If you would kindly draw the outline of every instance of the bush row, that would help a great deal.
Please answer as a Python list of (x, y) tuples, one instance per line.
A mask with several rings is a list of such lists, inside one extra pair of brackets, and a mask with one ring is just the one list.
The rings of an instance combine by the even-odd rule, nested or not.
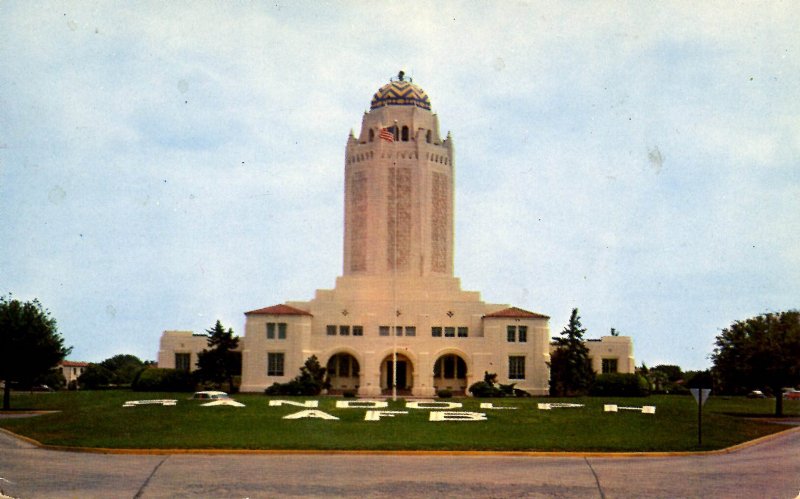
[(614, 373), (596, 375), (595, 381), (590, 390), (589, 394), (593, 396), (616, 396), (631, 397), (648, 396), (650, 393), (649, 382), (643, 377), (636, 374)]
[(163, 368), (149, 368), (141, 371), (134, 379), (131, 388), (135, 391), (165, 391), (188, 392), (194, 391), (197, 381), (192, 373), (180, 370)]
[[(173, 369), (157, 368), (149, 368), (141, 371), (134, 379), (131, 388), (135, 391), (195, 391), (198, 381), (192, 373)], [(644, 377), (634, 374), (613, 373), (615, 374), (598, 374), (589, 394), (593, 396), (647, 396), (650, 392), (648, 383)], [(515, 388), (514, 384), (500, 384), (493, 382), (494, 376), (490, 375), (485, 380), (474, 383), (468, 389), (469, 393), (479, 398), (531, 396), (528, 392)], [(299, 377), (285, 384), (275, 384), (265, 390), (267, 395), (318, 395), (322, 388), (318, 382), (305, 376)], [(452, 398), (452, 393), (447, 390), (441, 390), (436, 394), (441, 398)]]

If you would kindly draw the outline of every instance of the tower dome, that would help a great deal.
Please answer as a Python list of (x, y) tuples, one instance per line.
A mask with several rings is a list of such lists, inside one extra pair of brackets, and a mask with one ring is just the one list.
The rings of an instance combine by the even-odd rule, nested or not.
[(400, 71), (397, 78), (382, 86), (374, 95), (371, 101), (371, 110), (385, 106), (392, 105), (415, 106), (427, 110), (431, 110), (430, 99), (423, 89), (409, 81), (404, 79), (405, 73)]

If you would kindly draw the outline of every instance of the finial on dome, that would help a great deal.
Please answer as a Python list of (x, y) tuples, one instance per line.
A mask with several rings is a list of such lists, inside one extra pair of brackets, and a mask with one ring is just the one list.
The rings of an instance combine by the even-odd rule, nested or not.
[(404, 81), (405, 72), (401, 70), (401, 71), (398, 72), (398, 80), (400, 81)]

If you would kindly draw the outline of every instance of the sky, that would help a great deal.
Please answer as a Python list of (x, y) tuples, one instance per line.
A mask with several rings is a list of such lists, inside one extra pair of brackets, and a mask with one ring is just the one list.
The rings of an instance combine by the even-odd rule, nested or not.
[(613, 328), (633, 338), (637, 365), (678, 364), (686, 370), (709, 368), (715, 337), (729, 324), (758, 314), (798, 308), (800, 295), (800, 40), (796, 2), (370, 2), (36, 2), (0, 1), (0, 293), (24, 300), (38, 298), (56, 319), (72, 360), (99, 361), (123, 352), (155, 360), (162, 330), (207, 330), (218, 320), (242, 336), (245, 311), (315, 296), (313, 290), (332, 288), (342, 269), (344, 147), (351, 128), (357, 131), (374, 92), (402, 69), (428, 93), (444, 134), (451, 132), (456, 149), (455, 272), (465, 290), (479, 291), (486, 302), (507, 304), (549, 315), (552, 336), (564, 329), (572, 309), (578, 307), (587, 338), (600, 338)]

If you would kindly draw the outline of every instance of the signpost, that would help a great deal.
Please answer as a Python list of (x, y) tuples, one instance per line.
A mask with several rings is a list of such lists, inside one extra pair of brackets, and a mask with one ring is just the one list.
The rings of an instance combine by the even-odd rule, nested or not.
[(705, 388), (690, 388), (691, 393), (698, 405), (698, 446), (702, 446), (702, 407), (708, 399), (711, 389)]

